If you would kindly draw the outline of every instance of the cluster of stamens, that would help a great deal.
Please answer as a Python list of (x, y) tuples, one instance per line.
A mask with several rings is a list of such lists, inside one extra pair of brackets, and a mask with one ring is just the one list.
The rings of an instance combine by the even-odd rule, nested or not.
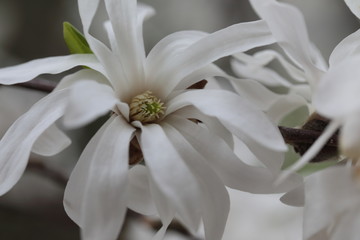
[(164, 112), (165, 108), (163, 102), (155, 96), (153, 95), (151, 91), (147, 91), (134, 97), (131, 102), (129, 106), (130, 106), (130, 116), (131, 120), (143, 122), (141, 123), (148, 123), (153, 122), (161, 117)]

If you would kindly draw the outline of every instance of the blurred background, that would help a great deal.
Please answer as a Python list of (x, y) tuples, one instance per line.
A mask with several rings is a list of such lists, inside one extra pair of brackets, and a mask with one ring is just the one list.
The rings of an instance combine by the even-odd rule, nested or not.
[[(76, 240), (80, 238), (77, 226), (64, 213), (62, 203), (64, 184), (84, 145), (96, 130), (95, 124), (68, 133), (73, 140), (73, 145), (60, 155), (48, 159), (32, 156), (33, 167), (29, 169), (14, 189), (0, 198), (0, 239), (9, 240), (23, 240), (61, 239)], [(0, 0), (0, 67), (17, 64), (33, 59), (68, 54), (62, 35), (62, 25), (65, 20), (81, 29), (76, 0)], [(146, 0), (141, 1), (155, 7), (157, 14), (144, 24), (144, 38), (148, 50), (166, 35), (179, 30), (199, 30), (212, 32), (235, 23), (257, 19), (247, 0)], [(263, 239), (272, 240), (302, 239), (301, 230), (301, 209), (283, 205), (279, 200), (280, 195), (253, 195), (230, 190), (232, 205), (224, 240), (236, 240), (240, 239), (251, 240)], [(341, 39), (358, 29), (359, 23), (341, 0), (286, 0), (288, 2), (298, 6), (305, 16), (311, 40), (315, 43), (326, 58)], [(14, 120), (46, 94), (22, 88), (0, 86), (0, 135), (2, 135)], [(137, 216), (131, 216), (120, 239), (134, 240), (151, 239), (154, 229)], [(176, 229), (168, 234), (167, 239), (191, 239)], [(51, 176), (42, 173), (44, 168), (55, 171)], [(44, 78), (59, 79), (59, 76), (43, 76)]]

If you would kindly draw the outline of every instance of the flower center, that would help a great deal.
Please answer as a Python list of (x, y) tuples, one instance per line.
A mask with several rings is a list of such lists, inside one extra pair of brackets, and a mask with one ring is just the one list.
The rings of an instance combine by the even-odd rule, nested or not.
[(130, 117), (132, 120), (136, 120), (141, 122), (144, 123), (148, 123), (153, 122), (161, 117), (164, 112), (165, 108), (163, 105), (165, 104), (159, 99), (153, 95), (151, 91), (147, 91), (143, 93), (138, 95), (133, 98), (130, 104)]

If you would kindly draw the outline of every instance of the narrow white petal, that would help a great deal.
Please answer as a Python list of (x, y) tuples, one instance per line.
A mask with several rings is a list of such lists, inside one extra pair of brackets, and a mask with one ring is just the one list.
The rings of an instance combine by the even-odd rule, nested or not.
[(142, 4), (138, 6), (136, 0), (127, 1), (122, 0), (118, 1), (110, 0), (106, 0), (105, 2), (112, 26), (117, 45), (118, 54), (122, 63), (127, 77), (133, 82), (141, 83), (144, 79), (144, 72), (145, 52), (142, 33), (142, 27), (143, 21), (154, 13), (154, 10), (149, 6)]
[(124, 73), (123, 67), (120, 61), (116, 55), (103, 43), (91, 35), (89, 31), (94, 17), (97, 11), (100, 1), (100, 0), (91, 1), (91, 3), (86, 0), (79, 0), (78, 3), (80, 16), (83, 26), (83, 31), (86, 39), (89, 44), (91, 49), (94, 53), (103, 66), (107, 74), (103, 74), (108, 77), (114, 88), (118, 92), (124, 94), (129, 90), (130, 83), (128, 79)]
[(34, 60), (18, 65), (4, 68), (0, 69), (0, 84), (8, 85), (25, 82), (30, 80), (41, 74), (55, 74), (63, 72), (77, 66), (83, 65), (95, 69), (99, 67), (98, 62), (95, 56), (91, 54), (74, 54), (74, 55), (51, 57), (40, 59)]
[(64, 125), (71, 128), (80, 126), (84, 125), (109, 112), (119, 101), (115, 94), (113, 89), (109, 86), (104, 84), (100, 84), (94, 81), (79, 81), (72, 86), (70, 92), (69, 101), (64, 118)]
[(19, 179), (24, 171), (33, 145), (40, 135), (64, 114), (65, 107), (67, 103), (68, 91), (59, 91), (50, 94), (34, 105), (28, 112), (23, 115), (11, 126), (3, 137), (0, 142), (0, 195), (4, 194), (13, 187)]
[(147, 168), (141, 165), (136, 165), (129, 170), (129, 175), (128, 198), (128, 207), (133, 210), (141, 214), (148, 215), (156, 215), (156, 208), (151, 196), (150, 189), (150, 184), (148, 178), (148, 172)]
[[(268, 119), (264, 113), (254, 107), (249, 102), (238, 95), (227, 91), (217, 90), (192, 90), (181, 94), (171, 100), (168, 104), (166, 114), (169, 114), (179, 109), (188, 105), (193, 105), (205, 114), (219, 119), (225, 127), (239, 137), (244, 134), (255, 141), (268, 148), (279, 151), (286, 151), (287, 148), (278, 129)], [(273, 139), (270, 141), (267, 139)]]
[(360, 2), (357, 0), (345, 0), (345, 2), (349, 8), (356, 17), (360, 18)]
[(70, 217), (82, 228), (82, 238), (92, 240), (98, 239), (111, 240), (116, 239), (123, 222), (127, 204), (127, 189), (128, 153), (129, 143), (135, 129), (118, 117), (112, 117), (103, 126), (91, 140), (80, 157), (79, 161), (71, 175), (65, 192), (64, 203), (65, 209)]
[(151, 177), (156, 185), (171, 203), (174, 207), (176, 211), (183, 223), (190, 231), (195, 232), (200, 222), (200, 216), (201, 218), (199, 207), (201, 204), (201, 189), (197, 180), (186, 165), (183, 158), (180, 156), (175, 147), (182, 147), (180, 146), (173, 146), (170, 142), (164, 131), (166, 131), (161, 126), (154, 124), (142, 126), (142, 129), (140, 143), (144, 156), (145, 162), (150, 171)]
[(177, 150), (182, 156), (193, 173), (197, 177), (198, 181), (201, 185), (201, 202), (200, 207), (204, 225), (205, 235), (207, 240), (214, 240), (221, 239), (223, 234), (227, 219), (230, 206), (230, 202), (227, 190), (222, 182), (217, 175), (205, 160), (182, 135), (182, 134), (170, 125), (166, 125), (166, 133), (175, 146), (183, 146)]
[(71, 141), (62, 130), (61, 130), (54, 124), (53, 123), (46, 131), (41, 134), (35, 142), (32, 148), (32, 152), (33, 152), (40, 155), (47, 156), (51, 156), (56, 154), (60, 152), (71, 144)]
[(276, 178), (269, 170), (263, 167), (254, 167), (246, 164), (240, 160), (223, 140), (217, 136), (211, 133), (206, 129), (184, 119), (171, 118), (171, 124), (179, 130), (186, 139), (208, 162), (213, 168), (216, 173), (227, 186), (244, 191), (255, 193), (271, 193), (287, 191), (300, 183), (300, 179), (295, 176), (290, 180), (280, 186), (275, 186), (274, 182)]
[(170, 93), (178, 84), (181, 80), (196, 70), (209, 64), (220, 58), (239, 52), (246, 51), (253, 48), (273, 43), (274, 41), (265, 22), (261, 21), (256, 21), (254, 22), (242, 23), (231, 26), (208, 35), (195, 42), (171, 60), (171, 64), (161, 76), (159, 76), (159, 83), (163, 85), (166, 81), (166, 88), (163, 87), (163, 94), (166, 95)]
[(251, 0), (252, 6), (261, 18), (266, 21), (271, 31), (279, 44), (289, 56), (290, 58), (295, 60), (311, 77), (309, 83), (316, 87), (317, 82), (317, 78), (323, 69), (322, 70), (318, 69), (325, 62), (322, 57), (318, 53), (318, 51), (314, 51), (313, 45), (309, 39), (304, 18), (301, 12), (296, 8), (288, 4), (278, 2), (274, 0)]
[(103, 133), (99, 138), (98, 145), (93, 149), (92, 156), (86, 160), (91, 162), (89, 168), (87, 180), (84, 192), (82, 211), (82, 234), (83, 239), (92, 240), (112, 240), (117, 238), (124, 220), (127, 204), (127, 182), (129, 151), (129, 144), (135, 129), (119, 117), (114, 117)]
[(341, 63), (342, 62), (346, 59), (352, 56), (359, 54), (360, 50), (359, 38), (360, 36), (360, 30), (357, 30), (357, 31), (351, 34), (342, 40), (334, 49), (330, 56), (329, 61), (331, 67)]

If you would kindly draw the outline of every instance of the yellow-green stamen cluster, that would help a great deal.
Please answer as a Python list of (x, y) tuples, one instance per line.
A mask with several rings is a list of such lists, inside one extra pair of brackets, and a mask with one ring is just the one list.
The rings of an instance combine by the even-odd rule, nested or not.
[(162, 103), (160, 99), (153, 95), (151, 91), (147, 91), (143, 93), (138, 95), (133, 98), (130, 104), (130, 116), (131, 120), (135, 120), (139, 121), (143, 123), (148, 123), (153, 122), (161, 117), (164, 112), (165, 108)]

